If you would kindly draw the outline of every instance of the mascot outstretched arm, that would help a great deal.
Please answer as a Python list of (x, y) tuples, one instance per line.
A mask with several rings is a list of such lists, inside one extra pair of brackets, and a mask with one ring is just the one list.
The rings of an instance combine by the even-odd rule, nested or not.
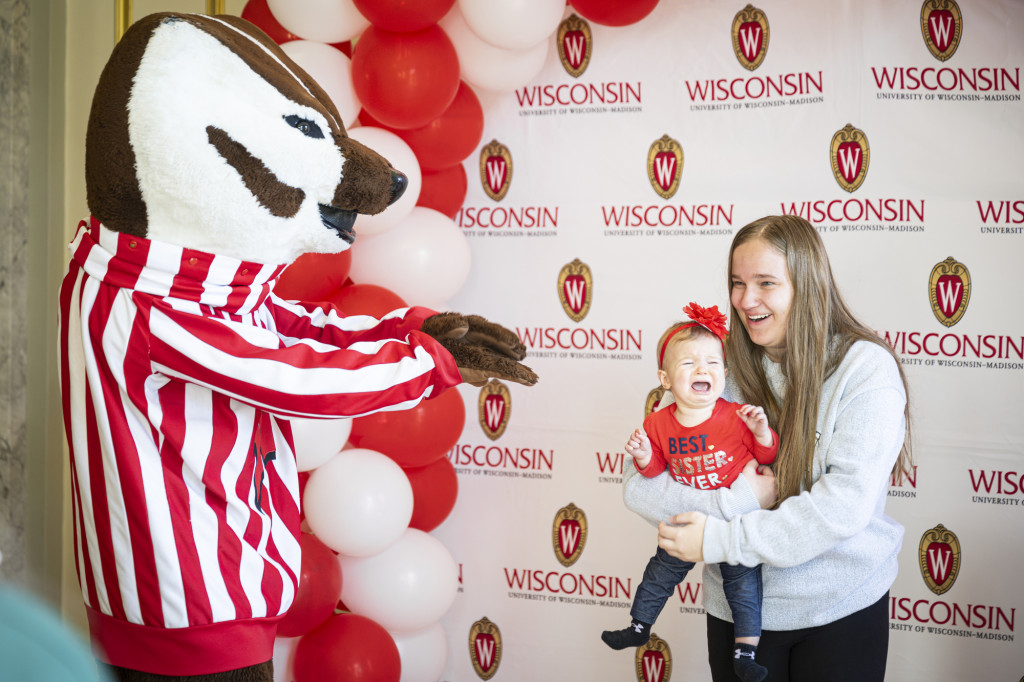
[(119, 679), (269, 680), (276, 624), (295, 596), (300, 566), (298, 482), (289, 417), (354, 417), (382, 410), (407, 409), (463, 381), (479, 385), (494, 377), (531, 385), (538, 377), (521, 363), (526, 351), (513, 332), (479, 317), (409, 307), (377, 319), (280, 299), (272, 291), (283, 269), (303, 252), (340, 252), (353, 243), (355, 215), (379, 213), (401, 194), (407, 180), (376, 153), (348, 137), (330, 98), (262, 32), (239, 18), (158, 13), (137, 21), (116, 46), (97, 85), (86, 140), (86, 176), (90, 218), (80, 224), (60, 296), (61, 387), (71, 466), (76, 564), (96, 652)]

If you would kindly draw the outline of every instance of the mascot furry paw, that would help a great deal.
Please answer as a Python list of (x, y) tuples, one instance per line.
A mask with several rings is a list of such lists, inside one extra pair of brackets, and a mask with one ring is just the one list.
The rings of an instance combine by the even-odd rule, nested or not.
[(353, 241), (356, 213), (377, 214), (402, 193), (406, 179), (373, 151), (349, 138), (329, 97), (261, 31), (235, 17), (158, 14), (137, 21), (115, 48), (97, 85), (87, 133), (86, 175), (90, 213), (71, 245), (72, 258), (61, 291), (61, 385), (71, 461), (76, 562), (96, 652), (120, 679), (270, 680), (275, 625), (294, 599), (300, 567), (298, 482), (289, 417), (348, 417), (411, 406), (465, 380), (478, 385), (492, 376), (531, 385), (538, 377), (520, 363), (525, 351), (513, 333), (481, 318), (414, 308), (395, 311), (379, 320), (282, 300), (273, 294), (274, 283), (288, 263), (304, 252), (340, 252)]

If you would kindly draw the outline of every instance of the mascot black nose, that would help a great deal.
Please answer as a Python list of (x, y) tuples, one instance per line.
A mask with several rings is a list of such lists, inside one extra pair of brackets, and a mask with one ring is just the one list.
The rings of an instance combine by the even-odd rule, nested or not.
[(408, 187), (408, 178), (402, 173), (393, 169), (392, 168), (391, 173), (392, 180), (391, 185), (391, 198), (389, 202), (389, 205), (393, 204), (401, 197)]

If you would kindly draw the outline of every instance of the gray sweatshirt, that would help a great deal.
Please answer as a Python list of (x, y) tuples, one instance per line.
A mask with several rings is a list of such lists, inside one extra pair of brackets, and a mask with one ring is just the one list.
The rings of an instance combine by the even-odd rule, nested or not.
[[(712, 615), (731, 622), (730, 609), (723, 593), (718, 562), (749, 565), (763, 564), (763, 627), (767, 630), (791, 630), (830, 623), (873, 604), (885, 594), (895, 579), (904, 527), (884, 513), (890, 474), (901, 448), (905, 431), (905, 392), (893, 357), (875, 343), (855, 342), (835, 372), (824, 382), (818, 416), (812, 488), (784, 501), (776, 511), (761, 510), (752, 489), (742, 475), (729, 489), (704, 491), (679, 484), (665, 473), (649, 479), (637, 473), (630, 457), (626, 460), (623, 479), (625, 506), (654, 524), (686, 510), (709, 513), (703, 544), (705, 564), (703, 576), (705, 610)], [(780, 365), (764, 359), (769, 385), (781, 400), (786, 386)], [(742, 402), (735, 385), (728, 384), (726, 399)]]

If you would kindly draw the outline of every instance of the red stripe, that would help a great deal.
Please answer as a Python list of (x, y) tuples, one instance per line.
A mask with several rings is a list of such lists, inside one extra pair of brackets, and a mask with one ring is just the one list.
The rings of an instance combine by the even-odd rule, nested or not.
[(180, 262), (178, 266), (178, 271), (173, 278), (169, 296), (185, 300), (199, 301), (205, 290), (203, 284), (207, 278), (214, 255), (191, 249), (183, 249)]
[(80, 585), (87, 600), (88, 605), (98, 608), (98, 597), (92, 563), (84, 535), (84, 522), (81, 493), (77, 472), (72, 463), (71, 482), (73, 499), (75, 504), (74, 511), (75, 530), (77, 534), (76, 547), (81, 553), (81, 565), (79, 565), (79, 553), (76, 551), (76, 564), (78, 571)]
[[(264, 571), (261, 591), (266, 602), (267, 616), (281, 615), (283, 598), (283, 580), (278, 569), (269, 562), (264, 562)], [(268, 539), (266, 551), (270, 557), (274, 558), (279, 554), (274, 546), (272, 535)]]
[(80, 586), (88, 603), (94, 606), (98, 605), (98, 598), (92, 564), (86, 542), (81, 492), (79, 484), (71, 426), (71, 384), (68, 357), (71, 311), (71, 302), (76, 290), (80, 293), (84, 285), (84, 278), (80, 283), (81, 268), (73, 261), (69, 266), (69, 271), (62, 283), (60, 295), (61, 322), (60, 327), (60, 379), (65, 433), (70, 455), (70, 478), (73, 502), (73, 525), (76, 568)]
[(211, 416), (213, 439), (204, 474), (207, 504), (214, 511), (218, 524), (218, 558), (221, 574), (236, 611), (236, 619), (252, 618), (252, 609), (243, 589), (240, 578), (242, 550), (241, 542), (227, 522), (227, 510), (226, 491), (222, 483), (221, 474), (238, 434), (237, 417), (231, 409), (231, 398), (213, 393)]
[[(282, 524), (298, 545), (300, 529), (299, 510), (292, 496), (292, 492), (279, 473), (277, 466), (268, 467), (269, 480), (267, 488), (272, 505), (270, 512), (274, 519), (274, 524)], [(297, 570), (302, 567), (289, 565), (271, 535), (267, 547), (267, 554), (282, 567), (285, 573), (284, 578), (277, 570), (273, 570), (277, 585), (276, 599), (273, 608), (269, 607), (270, 602), (267, 587), (264, 588), (264, 593), (268, 598), (268, 615), (274, 615), (291, 604), (283, 605), (283, 579), (287, 580), (292, 584), (292, 600), (298, 588), (298, 579)]]
[[(235, 311), (241, 308), (252, 292), (250, 285), (252, 281), (251, 277), (258, 273), (259, 269), (248, 270), (249, 275), (244, 281), (244, 286), (240, 283), (234, 282), (225, 306), (228, 310)], [(239, 269), (248, 269), (248, 266)]]
[[(256, 429), (264, 417), (264, 413), (257, 411), (256, 416), (249, 438), (246, 462), (235, 482), (235, 497), (248, 505), (249, 517), (242, 536), (243, 542), (253, 548), (258, 548), (262, 537), (263, 527), (267, 519), (254, 509), (252, 499), (254, 482), (253, 477), (256, 466), (256, 458), (253, 453), (253, 444), (256, 440)], [(263, 580), (267, 580), (268, 568), (263, 566)]]
[(80, 292), (81, 288), (78, 278), (81, 270), (79, 266), (73, 262), (69, 265), (69, 271), (62, 282), (59, 299), (60, 303), (60, 383), (62, 395), (62, 403), (65, 434), (69, 447), (73, 452), (72, 441), (72, 434), (70, 392), (69, 345), (69, 329), (71, 314), (71, 301), (76, 289)]
[(416, 347), (422, 346), (434, 357), (444, 362), (432, 371), (412, 378), (385, 391), (377, 389), (360, 392), (297, 395), (274, 384), (275, 376), (268, 371), (259, 377), (260, 384), (251, 383), (252, 376), (235, 378), (216, 371), (200, 358), (195, 357), (195, 349), (188, 355), (154, 335), (151, 342), (151, 357), (154, 362), (181, 376), (237, 396), (244, 400), (277, 412), (345, 417), (361, 414), (416, 398), (433, 386), (440, 389), (461, 383), (461, 378), (450, 355), (428, 335), (418, 333), (412, 334), (411, 345), (399, 342), (386, 345), (372, 355), (340, 348), (328, 353), (318, 352), (303, 344), (285, 348), (268, 349), (252, 346), (244, 341), (225, 323), (160, 307), (192, 339), (214, 349), (240, 357), (267, 360), (301, 370), (310, 370), (312, 379), (326, 368), (357, 369), (365, 367), (392, 364), (412, 356)]
[[(137, 591), (143, 622), (149, 625), (164, 625), (164, 620), (158, 573), (148, 514), (147, 495), (142, 475), (141, 456), (128, 425), (128, 419), (117, 384), (108, 367), (104, 365), (104, 382), (102, 396), (110, 430), (109, 437), (117, 446), (116, 452), (109, 454), (117, 460), (118, 482), (126, 511), (126, 518), (132, 552)], [(137, 324), (131, 333), (122, 363), (128, 397), (145, 413), (146, 409), (145, 395), (141, 383), (146, 377), (132, 373), (139, 361), (136, 354), (145, 347), (145, 340)], [(106, 328), (111, 304), (116, 298), (118, 289), (103, 286), (97, 299), (97, 305), (102, 304), (103, 315), (95, 315), (91, 323), (96, 355), (102, 357), (101, 334)]]
[(121, 287), (127, 289), (134, 289), (141, 275), (149, 256), (151, 243), (148, 239), (137, 238), (124, 234), (117, 234), (117, 243), (116, 256), (107, 267), (110, 275), (116, 274), (116, 279), (112, 281), (110, 276), (104, 277), (104, 283), (115, 287)]
[(367, 329), (344, 329), (329, 321), (329, 314), (333, 313), (340, 318), (345, 318), (344, 313), (328, 304), (299, 303), (295, 304), (306, 311), (305, 315), (296, 314), (293, 308), (277, 304), (279, 300), (271, 298), (268, 303), (279, 332), (287, 336), (315, 339), (327, 344), (343, 347), (362, 341), (377, 341), (383, 339), (405, 340), (412, 333), (420, 330), (425, 319), (434, 313), (428, 309), (420, 307), (410, 308), (403, 317), (396, 317), (379, 320), (376, 325)]
[[(99, 556), (92, 557), (92, 563), (99, 562), (102, 577), (110, 604), (109, 608), (112, 616), (124, 619), (125, 614), (121, 597), (119, 579), (117, 575), (113, 553), (109, 511), (106, 493), (106, 481), (100, 447), (93, 401), (87, 399), (85, 421), (87, 429), (87, 451), (85, 465), (89, 473), (89, 484), (92, 501), (92, 513)], [(91, 396), (91, 390), (87, 384), (87, 393)]]
[[(172, 382), (160, 391), (159, 399), (164, 424), (178, 426), (178, 428), (165, 428), (160, 454), (177, 559), (179, 565), (188, 623), (194, 625), (209, 623), (212, 619), (212, 609), (205, 585), (191, 523), (190, 498), (188, 488), (184, 481), (184, 462), (181, 455), (186, 434), (178, 425), (188, 426), (185, 420), (185, 383)], [(170, 549), (163, 545), (159, 550), (166, 554)]]
[[(205, 364), (163, 343), (154, 337), (152, 346), (153, 358), (157, 363), (190, 380), (213, 387), (217, 390), (235, 396), (244, 401), (283, 415), (303, 415), (312, 414), (324, 416), (345, 417), (360, 415), (419, 397), (429, 388), (439, 384), (430, 373), (423, 374), (391, 387), (388, 391), (372, 390), (361, 392), (298, 395), (215, 372)], [(299, 352), (291, 355), (309, 357), (310, 353)], [(262, 379), (269, 379), (270, 375), (263, 375)], [(448, 384), (441, 383), (441, 387), (448, 388)], [(313, 372), (317, 371), (307, 366)]]

